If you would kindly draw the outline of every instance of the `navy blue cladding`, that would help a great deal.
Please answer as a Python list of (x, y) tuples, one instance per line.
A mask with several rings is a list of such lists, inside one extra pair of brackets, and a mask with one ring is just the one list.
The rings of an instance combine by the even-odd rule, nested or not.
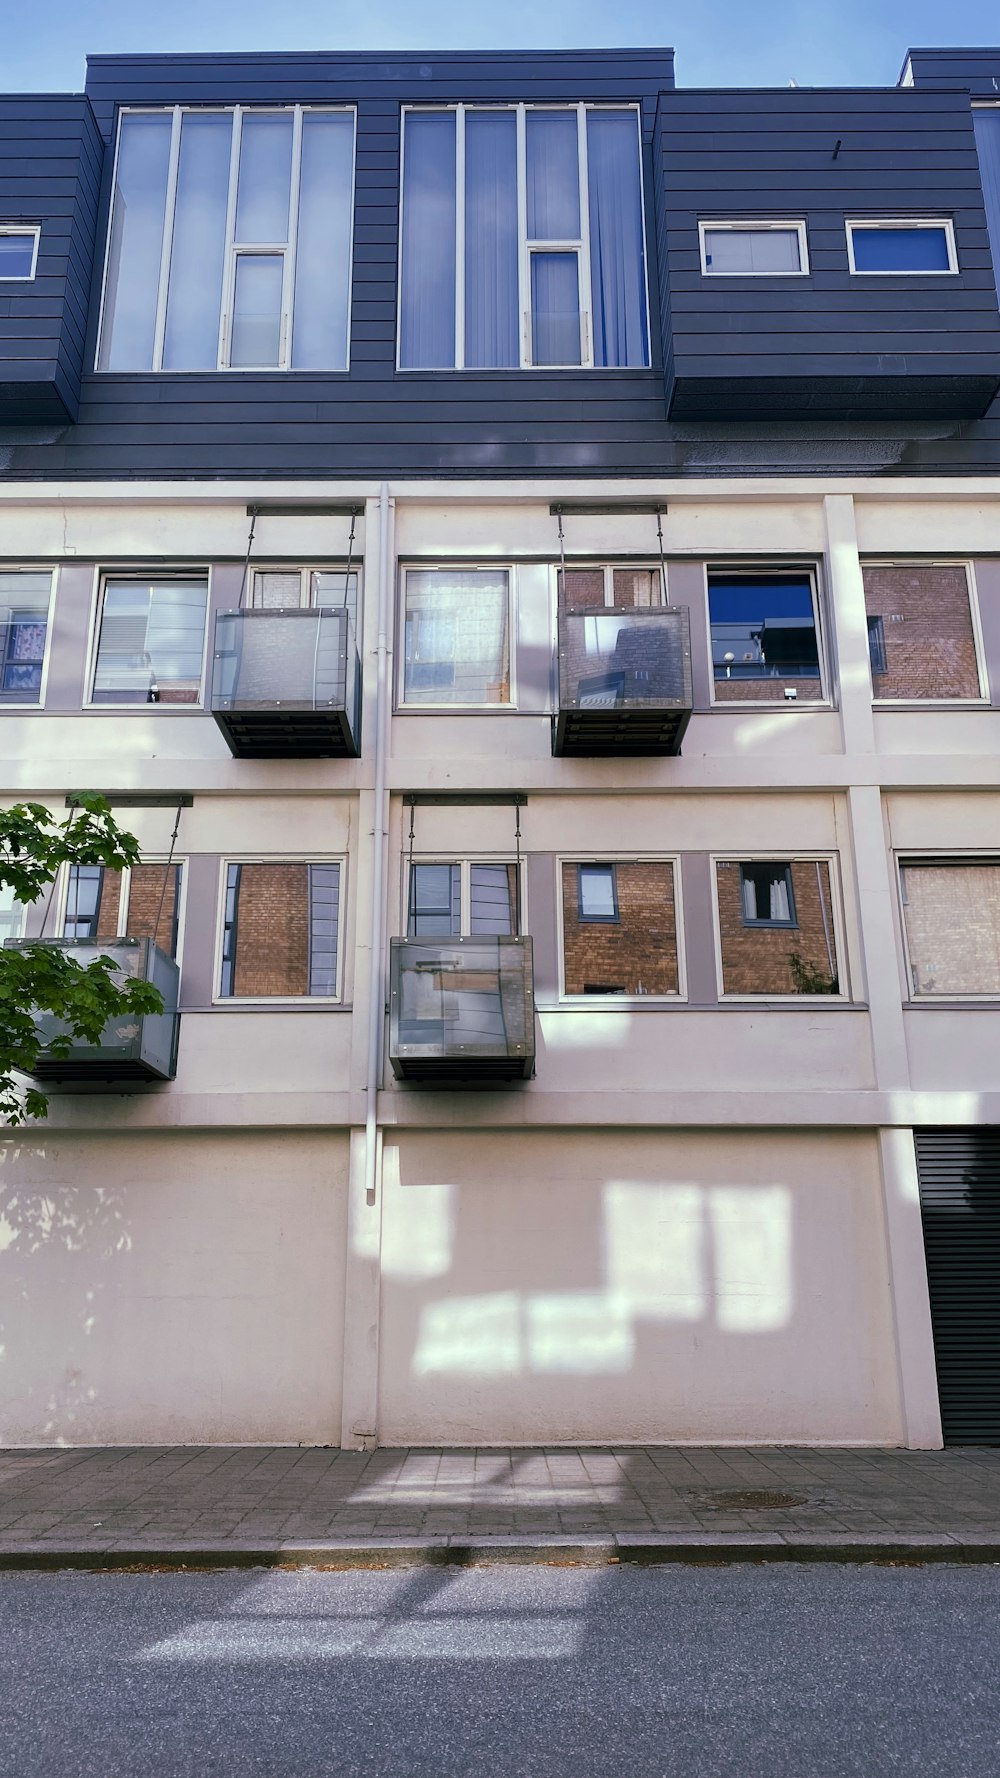
[(988, 48), (911, 49), (907, 55), (900, 78), (901, 84), (909, 76), (913, 86), (919, 89), (959, 89), (969, 92), (973, 97), (1000, 100), (1000, 47)]
[[(96, 57), (89, 63), (88, 94), (107, 143), (121, 104), (341, 102), (358, 109), (357, 203), (349, 374), (84, 375), (79, 423), (48, 436), (6, 433), (7, 474), (17, 477), (468, 475), (822, 473), (838, 468), (937, 473), (1000, 470), (1000, 407), (984, 422), (955, 421), (955, 400), (981, 409), (995, 347), (996, 303), (967, 105), (946, 92), (899, 93), (808, 91), (675, 95), (669, 50), (587, 52)], [(654, 364), (650, 371), (398, 373), (395, 367), (399, 120), (403, 102), (616, 100), (641, 104), (646, 143), (647, 245)], [(111, 168), (98, 143), (81, 159), (76, 193), (64, 188), (76, 152), (78, 100), (20, 95), (0, 107), (0, 204), (44, 197), (75, 270), (62, 292), (37, 284), (20, 326), (46, 328), (59, 313), (67, 339), (93, 364), (100, 279), (74, 231), (103, 184), (99, 262), (106, 232)], [(743, 281), (708, 288), (700, 273), (696, 224), (705, 207), (759, 206), (788, 190), (810, 213), (811, 301), (768, 306), (755, 279), (742, 309), (732, 301)], [(942, 339), (942, 290), (933, 280), (907, 279), (904, 308), (891, 281), (865, 280), (862, 327), (856, 284), (847, 278), (843, 212), (881, 208), (886, 191), (903, 210), (933, 206), (957, 217), (964, 306), (940, 376), (932, 363)], [(867, 418), (865, 380), (888, 367), (898, 390), (894, 422)], [(663, 386), (675, 383), (679, 361), (700, 417), (667, 419)], [(672, 111), (670, 164), (652, 147), (659, 93)], [(844, 137), (836, 184), (831, 184), (829, 148)], [(740, 421), (739, 390), (749, 415), (767, 414), (768, 425)], [(660, 342), (660, 316), (673, 321), (679, 344), (667, 332)]]
[[(956, 92), (783, 90), (765, 93), (667, 91), (661, 95), (654, 146), (663, 215), (661, 246), (661, 317), (672, 338), (671, 417), (907, 417), (933, 413), (965, 418), (982, 416), (1000, 386), (1000, 325), (969, 99)], [(954, 221), (960, 275), (854, 276), (849, 271), (845, 219), (931, 217), (939, 214)], [(702, 277), (697, 223), (742, 218), (786, 219), (806, 222), (810, 275), (803, 277)], [(794, 149), (778, 150), (783, 130)]]
[(101, 174), (104, 149), (89, 102), (84, 96), (57, 95), (0, 97), (0, 221), (38, 224), (41, 229), (35, 279), (0, 286), (0, 419), (7, 424), (59, 423), (76, 417), (85, 352)]

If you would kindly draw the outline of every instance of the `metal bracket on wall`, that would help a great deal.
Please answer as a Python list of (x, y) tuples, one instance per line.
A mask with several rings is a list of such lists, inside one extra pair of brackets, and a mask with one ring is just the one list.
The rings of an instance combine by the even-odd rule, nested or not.
[(430, 792), (426, 793), (403, 793), (402, 806), (412, 808), (423, 806), (508, 806), (525, 807), (528, 800), (527, 794), (519, 792), (493, 792), (485, 793), (463, 792)]
[(93, 791), (87, 792), (68, 793), (65, 797), (65, 806), (69, 808), (80, 807), (83, 795), (100, 795), (111, 807), (130, 808), (169, 808), (174, 810), (193, 807), (194, 796), (188, 793), (128, 793)]
[(665, 515), (668, 510), (667, 501), (636, 501), (632, 500), (604, 501), (569, 500), (551, 503), (549, 507), (550, 516), (626, 516), (630, 515), (643, 516)]
[(358, 517), (364, 514), (365, 506), (363, 501), (320, 502), (299, 502), (285, 501), (258, 502), (247, 504), (247, 517), (276, 517), (343, 516)]

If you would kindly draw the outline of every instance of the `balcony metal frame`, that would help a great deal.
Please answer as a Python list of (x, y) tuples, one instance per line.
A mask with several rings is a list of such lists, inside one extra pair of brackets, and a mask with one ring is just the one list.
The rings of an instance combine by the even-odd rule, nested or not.
[[(351, 613), (342, 606), (267, 609), (241, 608), (220, 612), (216, 615), (210, 707), (233, 755), (242, 758), (330, 758), (359, 756), (361, 678)], [(309, 623), (315, 631), (311, 670), (307, 668), (300, 685), (295, 685), (295, 672), (302, 662), (291, 655), (286, 644), (297, 635), (286, 626), (297, 625), (304, 637)], [(317, 696), (321, 645), (325, 643), (336, 674), (328, 696)], [(285, 626), (285, 646), (282, 650), (281, 626)]]
[[(174, 1079), (176, 1071), (180, 1016), (178, 1010), (179, 967), (151, 938), (118, 937), (107, 939), (6, 939), (5, 948), (25, 950), (39, 944), (69, 953), (85, 964), (97, 957), (129, 953), (136, 965), (121, 973), (157, 986), (165, 1003), (163, 1013), (142, 1015), (137, 1021), (109, 1022), (96, 1045), (75, 1038), (69, 1054), (63, 1058), (40, 1055), (33, 1077), (42, 1082), (108, 1083), (117, 1086)], [(65, 1032), (66, 1026), (50, 1014), (40, 1012), (35, 1019), (45, 1041)]]
[[(592, 607), (561, 609), (558, 618), (559, 707), (553, 722), (553, 754), (583, 756), (677, 756), (692, 712), (690, 619), (687, 607), (661, 606), (622, 608)], [(580, 671), (588, 653), (584, 625), (607, 626), (618, 625), (611, 651), (589, 651), (595, 671)], [(648, 637), (661, 643), (658, 651), (651, 647), (649, 670), (636, 662), (639, 626), (649, 626)], [(583, 648), (573, 646), (574, 632), (584, 634)], [(621, 647), (622, 636), (630, 637), (632, 646)]]
[[(395, 938), (390, 941), (389, 1060), (396, 1078), (433, 1084), (486, 1086), (501, 1082), (529, 1079), (533, 1074), (535, 1053), (532, 942), (529, 937), (483, 935), (471, 937)], [(407, 977), (424, 975), (428, 980), (427, 1008), (407, 1008)], [(499, 1031), (491, 1035), (474, 1029), (485, 1017), (498, 1023)], [(462, 993), (470, 997), (463, 1008)]]

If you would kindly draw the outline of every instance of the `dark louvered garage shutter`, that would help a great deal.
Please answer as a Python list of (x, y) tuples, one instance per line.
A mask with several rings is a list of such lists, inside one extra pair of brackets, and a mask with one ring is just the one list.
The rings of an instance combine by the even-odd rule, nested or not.
[(917, 1158), (939, 1391), (945, 1443), (1000, 1446), (1000, 1128), (924, 1130), (916, 1133)]

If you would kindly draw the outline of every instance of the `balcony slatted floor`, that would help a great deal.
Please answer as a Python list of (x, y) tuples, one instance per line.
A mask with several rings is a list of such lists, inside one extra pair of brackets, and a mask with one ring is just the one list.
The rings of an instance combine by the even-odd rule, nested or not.
[(336, 758), (357, 757), (358, 751), (346, 710), (342, 708), (323, 711), (272, 708), (256, 710), (215, 710), (215, 719), (234, 757), (249, 759), (260, 758)]
[(644, 708), (580, 709), (560, 709), (554, 723), (553, 751), (556, 756), (675, 756), (680, 753), (682, 740), (690, 718), (689, 709)]

